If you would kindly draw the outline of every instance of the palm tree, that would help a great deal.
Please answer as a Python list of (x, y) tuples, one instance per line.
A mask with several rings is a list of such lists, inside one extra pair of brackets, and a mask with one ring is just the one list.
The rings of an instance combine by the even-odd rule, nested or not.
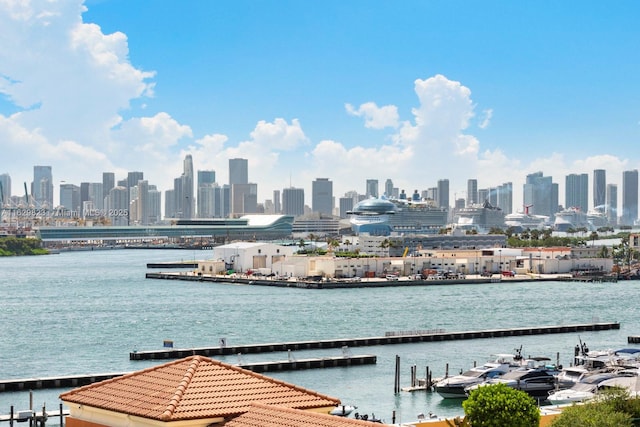
[(319, 237), (312, 233), (310, 233), (307, 237), (312, 243), (312, 251), (316, 253), (317, 249), (316, 243), (318, 238)]
[(534, 229), (530, 231), (531, 240), (539, 240), (540, 235), (540, 231), (538, 229)]
[(334, 238), (328, 237), (327, 239), (328, 249), (329, 247), (329, 252), (333, 252), (334, 249), (340, 246), (340, 242)]

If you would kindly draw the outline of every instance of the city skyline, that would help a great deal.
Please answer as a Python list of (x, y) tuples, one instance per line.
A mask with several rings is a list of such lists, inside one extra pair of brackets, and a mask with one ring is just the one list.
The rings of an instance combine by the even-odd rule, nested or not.
[(559, 202), (565, 202), (564, 176), (588, 173), (591, 188), (594, 169), (607, 170), (607, 185), (616, 184), (621, 195), (623, 171), (640, 169), (639, 116), (640, 85), (632, 84), (640, 69), (640, 61), (632, 53), (640, 40), (635, 21), (640, 5), (629, 0), (610, 5), (598, 2), (539, 2), (534, 5), (507, 2), (409, 1), (398, 4), (330, 1), (314, 4), (284, 1), (263, 2), (186, 2), (174, 3), (72, 0), (64, 2), (33, 1), (0, 4), (0, 34), (6, 42), (0, 48), (0, 139), (3, 151), (0, 172), (11, 174), (14, 194), (21, 192), (23, 182), (32, 182), (32, 165), (51, 165), (56, 189), (61, 182), (100, 182), (103, 170), (122, 178), (130, 171), (144, 171), (145, 179), (163, 192), (172, 188), (174, 179), (184, 173), (183, 158), (192, 155), (194, 171), (215, 170), (218, 177), (228, 176), (228, 158), (248, 158), (249, 182), (259, 184), (257, 200), (271, 199), (274, 191), (292, 187), (303, 188), (310, 201), (312, 182), (321, 176), (333, 180), (335, 197), (354, 190), (362, 194), (365, 180), (378, 178), (381, 190), (388, 177), (407, 192), (436, 186), (441, 179), (449, 180), (450, 204), (466, 196), (468, 178), (478, 180), (478, 189), (513, 182), (513, 211), (518, 211), (526, 176), (541, 171), (560, 184)]
[[(258, 200), (257, 194), (258, 183), (248, 183), (249, 169), (247, 159), (237, 158), (229, 159), (228, 183), (216, 181), (216, 170), (197, 170), (198, 180), (194, 182), (193, 159), (189, 154), (183, 159), (184, 171), (179, 178), (175, 176), (173, 188), (162, 191), (144, 178), (144, 171), (128, 172), (125, 178), (117, 180), (113, 172), (102, 172), (102, 182), (61, 183), (58, 188), (50, 182), (54, 180), (52, 166), (33, 165), (33, 179), (30, 184), (24, 183), (25, 191), (29, 191), (30, 201), (36, 207), (51, 207), (52, 193), (59, 194), (59, 203), (53, 204), (79, 213), (83, 216), (84, 202), (91, 202), (86, 208), (96, 213), (113, 207), (113, 196), (118, 198), (117, 209), (129, 209), (136, 214), (129, 219), (134, 220), (137, 215), (153, 215), (153, 224), (164, 218), (218, 218), (264, 212), (301, 216), (307, 210), (328, 215), (338, 209), (337, 214), (343, 217), (343, 211), (349, 210), (360, 200), (372, 197), (407, 198), (415, 201), (432, 200), (435, 206), (451, 209), (470, 206), (467, 199), (450, 194), (449, 179), (439, 179), (436, 186), (410, 190), (395, 186), (392, 177), (386, 178), (381, 188), (381, 180), (372, 178), (364, 181), (364, 192), (350, 191), (341, 195), (333, 192), (334, 182), (329, 178), (316, 178), (312, 183), (312, 191), (306, 195), (309, 202), (305, 203), (305, 188), (291, 186), (274, 190), (272, 199)], [(513, 200), (513, 183), (509, 182), (494, 186), (478, 186), (478, 179), (467, 179), (468, 192), (474, 192), (471, 198), (481, 205), (486, 201), (508, 214), (514, 212), (526, 212), (551, 217), (562, 209), (577, 208), (585, 212), (593, 211), (584, 206), (597, 206), (600, 212), (611, 216), (611, 221), (621, 220), (623, 224), (632, 224), (638, 217), (638, 169), (623, 171), (622, 200), (618, 200), (618, 185), (608, 183), (607, 170), (595, 169), (591, 174), (568, 174), (563, 179), (547, 176), (541, 171), (529, 174), (523, 184), (523, 200)], [(3, 200), (7, 203), (12, 196), (14, 206), (21, 203), (25, 193), (11, 194), (11, 175), (0, 173)], [(598, 200), (602, 185), (606, 187), (604, 205)], [(126, 189), (125, 200), (120, 194), (112, 195), (110, 190)], [(352, 199), (352, 203), (343, 208), (342, 198)], [(559, 199), (560, 190), (564, 187), (565, 201)], [(153, 198), (148, 202), (135, 199), (146, 198), (151, 194)], [(140, 203), (146, 206), (151, 203), (147, 208), (140, 208)], [(70, 200), (77, 207), (69, 207)], [(282, 212), (277, 208), (282, 204)], [(148, 218), (141, 223), (149, 223)]]

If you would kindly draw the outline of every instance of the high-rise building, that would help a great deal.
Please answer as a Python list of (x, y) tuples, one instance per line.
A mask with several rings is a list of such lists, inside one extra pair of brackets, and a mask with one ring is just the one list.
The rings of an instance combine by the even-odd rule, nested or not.
[(140, 180), (136, 186), (136, 196), (135, 200), (131, 200), (131, 205), (136, 207), (136, 224), (143, 225), (150, 225), (150, 217), (149, 188), (149, 184), (147, 180)]
[(80, 214), (83, 218), (87, 215), (86, 210), (93, 210), (93, 206), (89, 202), (89, 182), (80, 182)]
[(215, 202), (216, 198), (216, 189), (218, 189), (218, 185), (214, 182), (202, 182), (201, 184), (199, 180), (197, 201), (198, 207), (198, 218), (213, 218), (215, 214), (215, 210), (216, 206)]
[(333, 183), (327, 178), (318, 178), (312, 182), (312, 211), (322, 214), (333, 215)]
[(478, 194), (478, 184), (477, 179), (468, 179), (467, 184), (467, 194), (466, 205), (469, 206), (479, 203)]
[(277, 214), (281, 213), (282, 209), (281, 208), (281, 202), (280, 191), (278, 190), (274, 190), (273, 193), (274, 212)]
[(375, 198), (379, 197), (378, 179), (367, 179), (366, 182), (366, 191), (365, 193), (367, 198), (373, 197)]
[(286, 215), (299, 216), (304, 214), (304, 189), (291, 187), (283, 189), (283, 214)]
[(125, 226), (129, 224), (128, 214), (129, 212), (129, 189), (124, 186), (116, 186), (110, 190), (109, 194), (107, 197), (105, 207), (111, 225), (118, 226)]
[(144, 179), (144, 173), (139, 171), (131, 171), (133, 172), (128, 172), (127, 179), (127, 188), (129, 189), (137, 185), (138, 182)]
[(230, 216), (231, 210), (231, 189), (229, 185), (226, 184), (222, 186), (215, 189), (215, 197), (214, 218), (226, 218)]
[(247, 214), (258, 213), (257, 198), (257, 184), (251, 183), (245, 184), (233, 184), (230, 186), (231, 190), (231, 216), (238, 217)]
[(638, 169), (623, 172), (622, 189), (622, 212), (620, 218), (621, 225), (634, 225), (634, 223), (638, 218)]
[(256, 188), (256, 199), (255, 201), (256, 209), (252, 209), (251, 194), (251, 189), (254, 187), (249, 186), (248, 175), (248, 160), (240, 158), (229, 159), (229, 171), (230, 201), (231, 215), (237, 217), (247, 213), (254, 213), (257, 208), (257, 185)]
[(197, 186), (199, 187), (203, 185), (210, 184), (212, 184), (216, 182), (216, 175), (214, 170), (198, 170), (197, 173)]
[(148, 213), (148, 219), (150, 224), (157, 224), (161, 222), (162, 218), (162, 212), (161, 193), (155, 185), (149, 185), (148, 192), (148, 203), (147, 207)]
[[(127, 173), (126, 186), (128, 193), (127, 205), (130, 203), (131, 197), (130, 193), (132, 188), (136, 186), (139, 181), (144, 180), (144, 173), (140, 171), (132, 171)], [(129, 219), (133, 222), (134, 218)]]
[(581, 211), (586, 213), (588, 210), (588, 174), (585, 173), (581, 174), (571, 174), (566, 176), (565, 193), (565, 208), (579, 208)]
[(558, 185), (552, 182), (552, 177), (545, 177), (542, 172), (536, 172), (526, 176), (526, 181), (523, 187), (523, 204), (526, 208), (524, 210), (532, 214), (552, 217), (558, 210)]
[(449, 179), (439, 179), (437, 185), (437, 202), (439, 207), (448, 209), (450, 207), (449, 196)]
[(108, 195), (111, 189), (114, 188), (115, 184), (115, 174), (112, 172), (103, 172), (102, 176), (103, 196), (102, 194), (103, 201)]
[(606, 179), (606, 171), (602, 169), (595, 169), (593, 172), (593, 201), (594, 209), (601, 212), (605, 212), (606, 208), (606, 192), (607, 188)]
[(181, 204), (182, 218), (187, 219), (193, 218), (194, 206), (194, 177), (192, 156), (187, 153), (183, 162), (182, 187), (183, 185), (180, 204)]
[(34, 167), (34, 178), (31, 187), (31, 191), (34, 201), (37, 206), (44, 207), (53, 208), (53, 187), (52, 166), (38, 166), (38, 165)]
[(165, 209), (164, 214), (165, 218), (177, 218), (176, 214), (177, 214), (176, 210), (175, 195), (175, 189), (170, 189), (165, 191)]
[(354, 201), (353, 197), (341, 197), (339, 200), (339, 214), (341, 219), (344, 219), (348, 217), (347, 212), (351, 211), (353, 209), (354, 205)]
[(229, 159), (229, 185), (240, 184), (248, 184), (248, 160), (240, 158)]
[(11, 178), (8, 173), (0, 174), (0, 184), (1, 188), (0, 197), (0, 204), (4, 205), (4, 204), (8, 203), (11, 198)]
[(60, 198), (60, 204), (65, 210), (76, 213), (74, 215), (76, 218), (79, 214), (80, 208), (80, 187), (74, 184), (64, 183), (59, 186)]
[(397, 196), (393, 193), (395, 193), (394, 189), (393, 182), (391, 179), (387, 179), (385, 182), (385, 195), (389, 198), (390, 198)]
[(488, 193), (488, 198), (487, 200), (491, 206), (496, 207), (498, 206), (498, 189), (495, 187), (490, 187)]
[(506, 215), (513, 213), (513, 187), (511, 182), (507, 182), (502, 184), (497, 187), (498, 199), (497, 207), (499, 207), (503, 212)]
[(606, 198), (605, 207), (606, 205), (605, 211), (610, 225), (617, 225), (618, 221), (618, 189), (616, 184), (607, 184)]

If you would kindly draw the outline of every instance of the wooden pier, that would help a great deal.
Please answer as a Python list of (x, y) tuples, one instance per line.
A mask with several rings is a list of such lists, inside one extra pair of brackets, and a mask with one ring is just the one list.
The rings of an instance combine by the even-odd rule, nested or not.
[(460, 332), (447, 332), (441, 331), (410, 334), (388, 334), (382, 337), (352, 338), (324, 340), (244, 345), (177, 349), (173, 348), (147, 351), (135, 351), (130, 353), (130, 360), (176, 359), (194, 355), (200, 355), (210, 357), (215, 356), (303, 350), (384, 345), (424, 342), (433, 342), (487, 338), (492, 338), (581, 332), (592, 331), (602, 331), (620, 329), (620, 323), (592, 323), (588, 324), (581, 324), (484, 330)]
[[(258, 373), (284, 371), (341, 367), (377, 364), (377, 355), (354, 355), (314, 358), (296, 359), (290, 355), (288, 360), (248, 363), (241, 363), (236, 366)], [(69, 388), (77, 387), (121, 376), (129, 372), (68, 376), (20, 379), (0, 380), (0, 392), (12, 392), (38, 389)]]

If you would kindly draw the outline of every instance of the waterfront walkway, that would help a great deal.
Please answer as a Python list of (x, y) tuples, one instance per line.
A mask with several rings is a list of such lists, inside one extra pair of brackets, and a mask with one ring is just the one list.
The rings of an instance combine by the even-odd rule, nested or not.
[(435, 342), (457, 340), (551, 334), (609, 330), (620, 329), (620, 323), (591, 323), (585, 324), (528, 327), (457, 332), (446, 332), (442, 330), (430, 331), (420, 331), (404, 334), (389, 333), (382, 337), (356, 338), (350, 338), (326, 340), (276, 343), (230, 346), (225, 345), (214, 347), (178, 349), (170, 348), (148, 351), (135, 351), (130, 353), (130, 360), (177, 359), (193, 355), (214, 356), (304, 350), (383, 345), (424, 342)]

